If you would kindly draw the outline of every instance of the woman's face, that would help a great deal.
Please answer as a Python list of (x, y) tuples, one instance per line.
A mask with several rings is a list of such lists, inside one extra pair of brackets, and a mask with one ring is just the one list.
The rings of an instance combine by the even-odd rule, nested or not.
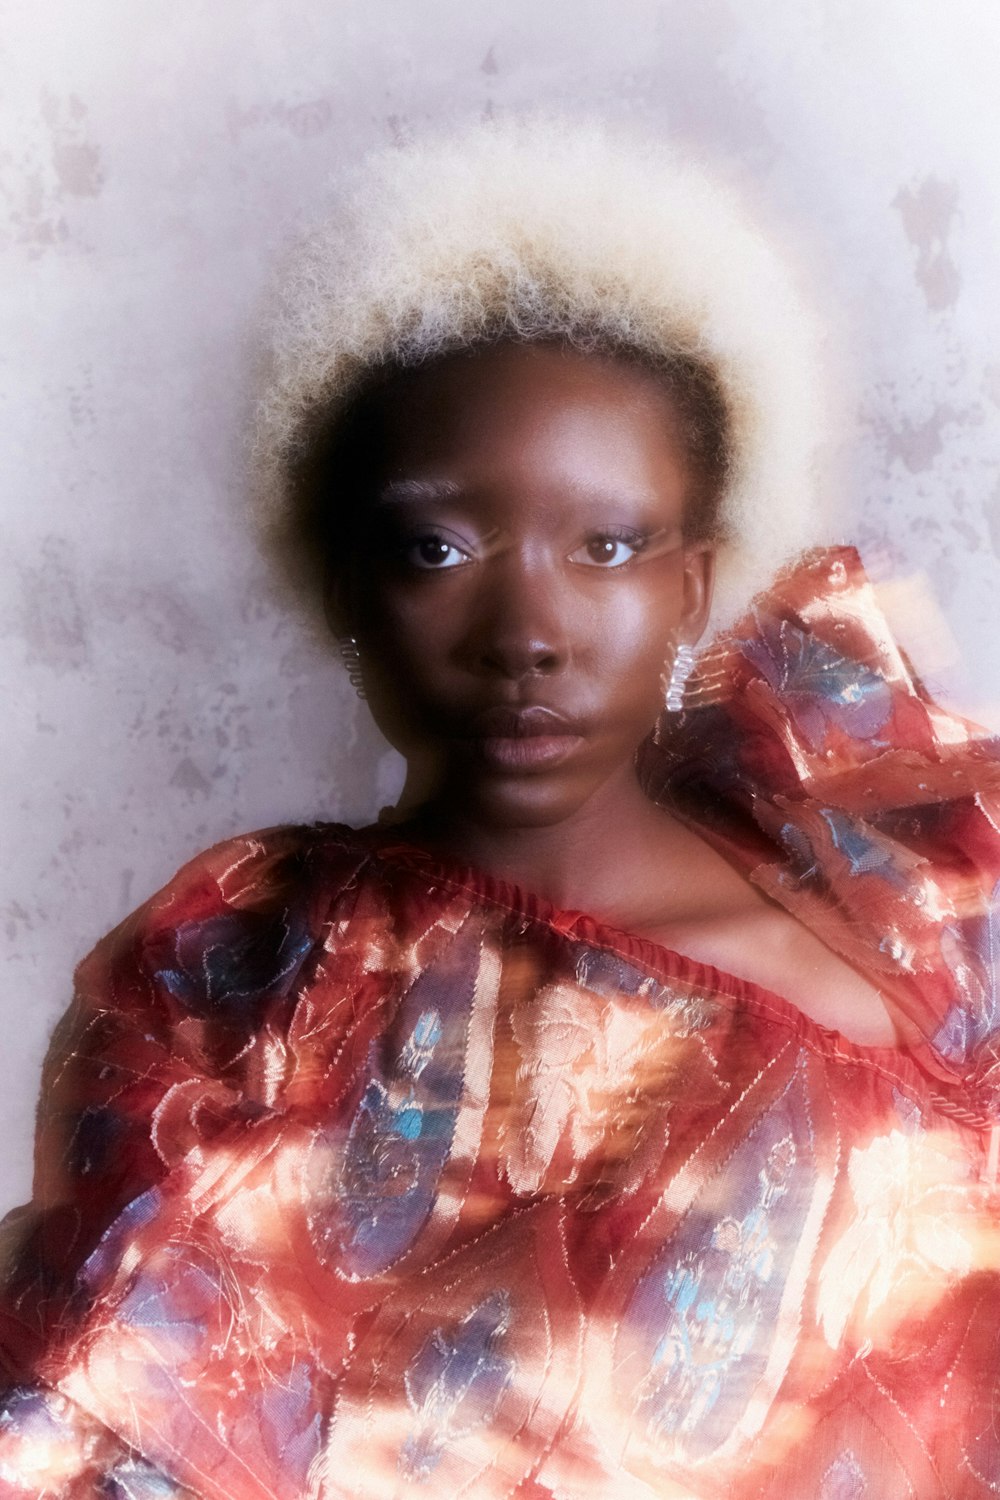
[(504, 827), (551, 825), (571, 816), (617, 777), (633, 777), (634, 753), (662, 710), (662, 677), (678, 641), (694, 641), (703, 628), (710, 600), (713, 557), (708, 544), (684, 542), (683, 517), (690, 481), (670, 399), (652, 374), (615, 357), (579, 353), (559, 346), (504, 344), (447, 357), (397, 380), (383, 399), (373, 483), (362, 500), (351, 565), (334, 576), (335, 612), (358, 639), (369, 701), (381, 729), (408, 760), (423, 798), (457, 808), (466, 819)]

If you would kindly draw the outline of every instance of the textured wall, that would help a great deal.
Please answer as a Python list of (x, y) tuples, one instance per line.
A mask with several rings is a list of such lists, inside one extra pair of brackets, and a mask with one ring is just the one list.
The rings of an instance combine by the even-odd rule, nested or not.
[(1000, 725), (1000, 665), (994, 649), (1000, 542), (1000, 469), (993, 432), (1000, 398), (1000, 310), (996, 288), (999, 105), (993, 75), (1000, 16), (988, 0), (501, 0), (143, 0), (6, 0), (0, 59), (6, 94), (1, 147), (4, 470), (0, 650), (5, 703), (1, 927), (6, 952), (0, 1060), (0, 1209), (27, 1194), (32, 1105), (46, 1036), (67, 1000), (71, 967), (93, 940), (199, 847), (237, 830), (313, 815), (365, 820), (391, 795), (397, 768), (353, 701), (334, 659), (280, 610), (240, 523), (249, 336), (270, 259), (291, 229), (314, 210), (336, 161), (450, 110), (477, 113), (542, 102), (569, 103), (654, 122), (709, 149), (750, 184), (797, 252), (848, 358), (838, 432), (845, 524), (879, 572), (926, 573), (952, 630), (901, 614), (901, 628), (941, 693)]

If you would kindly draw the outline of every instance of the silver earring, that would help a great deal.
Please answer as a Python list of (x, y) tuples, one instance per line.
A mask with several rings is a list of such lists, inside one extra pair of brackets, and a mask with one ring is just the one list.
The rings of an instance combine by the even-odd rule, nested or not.
[(338, 643), (339, 649), (350, 682), (360, 699), (365, 699), (366, 695), (361, 668), (360, 652), (356, 638), (351, 635), (340, 636)]
[(678, 713), (683, 710), (685, 692), (689, 678), (694, 666), (695, 650), (690, 644), (682, 643), (676, 649), (671, 667), (670, 676), (665, 682), (664, 702), (667, 712)]

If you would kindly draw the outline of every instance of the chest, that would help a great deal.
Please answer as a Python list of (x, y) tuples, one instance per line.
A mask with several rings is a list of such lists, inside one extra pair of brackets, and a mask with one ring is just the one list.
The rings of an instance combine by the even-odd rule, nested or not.
[[(224, 1135), (174, 1174), (153, 1217), (135, 1222), (119, 1279), (105, 1288), (78, 1382), (91, 1411), (133, 1413), (137, 1446), (169, 1440), (173, 1455), (211, 1448), (219, 1473), (248, 1453), (260, 1486), (227, 1491), (260, 1500), (321, 1473), (324, 1500), (350, 1475), (351, 1494), (377, 1500), (435, 1489), (501, 1500), (524, 1493), (588, 1500), (607, 1494), (761, 1495), (773, 1461), (794, 1458), (795, 1474), (772, 1494), (821, 1494), (820, 1481), (845, 1452), (874, 1485), (907, 1440), (906, 1477), (927, 1463), (917, 1432), (950, 1432), (969, 1416), (971, 1381), (1000, 1350), (979, 1348), (969, 1287), (981, 1284), (984, 1208), (965, 1138), (935, 1120), (903, 1062), (896, 1076), (818, 1033), (786, 1008), (684, 968), (661, 974), (587, 941), (467, 922), (422, 952), (419, 965), (398, 954), (377, 971), (320, 971), (288, 1041), (290, 1081), (280, 1108), (238, 1139)], [(884, 1440), (859, 1411), (878, 1389), (901, 1440)], [(351, 1015), (326, 1034), (322, 1018)]]
[(863, 1047), (898, 1047), (901, 1035), (881, 991), (794, 918), (777, 908), (771, 907), (731, 915), (720, 921), (715, 918), (662, 925), (648, 933), (655, 941), (780, 996), (819, 1025), (839, 1033)]

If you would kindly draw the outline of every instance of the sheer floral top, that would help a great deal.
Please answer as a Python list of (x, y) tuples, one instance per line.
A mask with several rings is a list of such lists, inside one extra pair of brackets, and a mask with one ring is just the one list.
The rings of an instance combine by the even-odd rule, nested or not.
[(897, 1049), (856, 1046), (759, 987), (399, 843), (391, 831), (299, 826), (231, 840), (195, 860), (86, 959), (45, 1076), (34, 1205), (13, 1219), (0, 1345), (8, 1386), (0, 1404), (0, 1494), (150, 1500), (396, 1500), (427, 1495), (492, 1499), (983, 1500), (1000, 1492), (1000, 1080), (998, 746), (929, 704), (889, 636), (853, 551), (811, 557), (715, 649), (702, 681), (727, 685), (643, 755), (645, 781), (882, 990), (907, 1040)]

